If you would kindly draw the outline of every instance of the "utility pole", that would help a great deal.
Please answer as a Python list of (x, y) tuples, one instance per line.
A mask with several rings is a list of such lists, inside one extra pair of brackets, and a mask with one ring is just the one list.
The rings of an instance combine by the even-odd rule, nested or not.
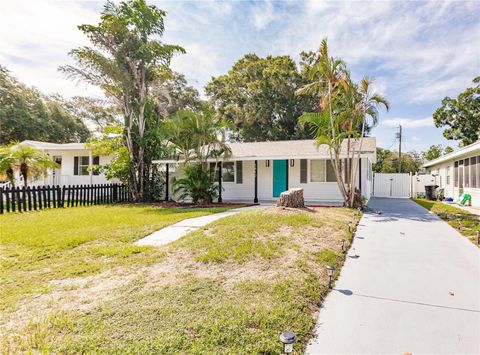
[(399, 125), (399, 132), (397, 133), (397, 137), (399, 140), (399, 157), (398, 172), (401, 173), (402, 171), (402, 169), (401, 164), (402, 166), (401, 154), (402, 136), (402, 127), (403, 126)]

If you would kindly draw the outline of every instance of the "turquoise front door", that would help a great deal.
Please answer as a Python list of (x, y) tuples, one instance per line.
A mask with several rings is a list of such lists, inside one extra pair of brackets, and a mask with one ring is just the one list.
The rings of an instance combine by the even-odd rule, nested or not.
[(281, 192), (287, 191), (287, 160), (273, 160), (273, 197), (279, 197)]

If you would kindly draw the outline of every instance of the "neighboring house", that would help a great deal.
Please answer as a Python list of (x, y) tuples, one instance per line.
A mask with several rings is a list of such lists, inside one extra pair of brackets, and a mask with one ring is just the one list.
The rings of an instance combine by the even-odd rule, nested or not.
[[(254, 142), (248, 143), (230, 143), (231, 155), (228, 160), (220, 161), (221, 174), (217, 175), (222, 188), (220, 201), (245, 201), (252, 202), (276, 200), (282, 192), (290, 188), (301, 187), (304, 191), (304, 199), (311, 203), (317, 203), (336, 205), (344, 201), (338, 187), (330, 160), (329, 148), (325, 144), (317, 147), (314, 140), (293, 140), (291, 141)], [(372, 193), (372, 165), (376, 160), (376, 138), (368, 137), (363, 139), (361, 155), (361, 163), (357, 171), (357, 186), (365, 198), (369, 199)], [(172, 176), (176, 178), (181, 177), (183, 159), (161, 159), (154, 162), (166, 165), (167, 171), (172, 171), (172, 164), (176, 172), (170, 174), (169, 183), (169, 194), (166, 199), (172, 196)], [(341, 156), (342, 160), (346, 159), (347, 145), (344, 141)], [(358, 152), (359, 142), (351, 142)], [(213, 158), (210, 162), (210, 169), (214, 168), (215, 164)]]
[(436, 183), (439, 187), (444, 189), (444, 196), (456, 199), (463, 194), (470, 194), (472, 197), (472, 206), (480, 206), (480, 139), (479, 141), (426, 163), (422, 166), (426, 169), (426, 172), (432, 174), (436, 179)]
[[(60, 165), (60, 167), (49, 171), (47, 177), (41, 177), (35, 180), (29, 181), (28, 185), (34, 186), (45, 185), (75, 185), (104, 184), (119, 181), (108, 181), (103, 173), (97, 173), (90, 170), (88, 166), (108, 163), (112, 157), (100, 156), (93, 156), (91, 150), (85, 147), (85, 143), (72, 143), (60, 144), (36, 141), (26, 140), (20, 143), (43, 151), (49, 155), (52, 159)], [(16, 185), (19, 186), (23, 185), (22, 178), (18, 172), (16, 174)]]

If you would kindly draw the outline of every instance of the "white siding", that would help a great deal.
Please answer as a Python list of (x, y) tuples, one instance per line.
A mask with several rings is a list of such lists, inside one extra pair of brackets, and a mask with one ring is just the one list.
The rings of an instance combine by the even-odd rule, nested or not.
[[(74, 156), (89, 156), (89, 150), (78, 150), (64, 151), (48, 150), (46, 151), (50, 156), (52, 158), (58, 156), (62, 157), (62, 162), (60, 172), (60, 176), (56, 176), (54, 181), (53, 175), (51, 169), (48, 173), (46, 177), (41, 177), (33, 181), (29, 181), (29, 185), (33, 186), (50, 185), (75, 185), (116, 183), (120, 181), (116, 179), (110, 181), (106, 179), (105, 175), (103, 173), (98, 175), (74, 175)], [(102, 156), (99, 159), (100, 165), (108, 163), (112, 157)]]
[[(456, 158), (449, 161), (438, 164), (432, 166), (427, 169), (430, 173), (435, 174), (440, 174), (437, 178), (437, 183), (440, 187), (445, 189), (444, 193), (445, 197), (452, 197), (455, 201), (460, 195), (458, 187), (454, 187), (454, 162), (475, 156), (480, 156), (480, 151), (476, 151), (466, 156)], [(472, 205), (475, 206), (480, 207), (480, 187), (477, 186), (476, 188), (468, 187), (464, 187), (463, 192), (465, 194), (470, 194), (472, 197)], [(450, 182), (451, 183), (447, 184), (447, 167), (450, 167)], [(441, 184), (440, 181), (440, 176), (441, 178)]]
[[(304, 197), (307, 202), (329, 202), (340, 203), (344, 201), (336, 182), (311, 182), (310, 175), (310, 160), (307, 161), (307, 183), (300, 183), (300, 160), (295, 158), (293, 168), (288, 161), (288, 187), (293, 188), (300, 187), (304, 189)], [(243, 161), (243, 183), (239, 184), (236, 181), (236, 169), (235, 172), (235, 182), (222, 182), (222, 199), (225, 201), (242, 201), (253, 202), (255, 189), (255, 161)], [(269, 160), (269, 166), (266, 166), (266, 160), (258, 160), (258, 197), (259, 201), (273, 201), (278, 199), (273, 196), (273, 161)], [(362, 185), (361, 187), (362, 195), (368, 199), (371, 195), (372, 189), (372, 185), (371, 174), (369, 180), (368, 168), (369, 164), (371, 170), (371, 161), (367, 158), (362, 159), (361, 179)], [(171, 175), (170, 192), (173, 181), (173, 177), (177, 178), (181, 177), (183, 172), (182, 165), (178, 165), (175, 170)], [(359, 176), (360, 171), (357, 171), (357, 187), (360, 179)], [(174, 199), (178, 199), (178, 196), (173, 196)]]

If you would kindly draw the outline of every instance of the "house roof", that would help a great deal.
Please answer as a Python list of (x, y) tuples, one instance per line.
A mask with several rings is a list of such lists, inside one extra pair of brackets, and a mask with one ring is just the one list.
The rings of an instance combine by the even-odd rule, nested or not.
[(480, 140), (477, 141), (477, 142), (461, 148), (457, 150), (445, 155), (438, 158), (430, 161), (424, 164), (423, 167), (429, 167), (442, 163), (469, 155), (473, 153), (475, 153), (480, 154)]
[(30, 140), (26, 140), (19, 143), (23, 145), (28, 145), (35, 148), (45, 150), (87, 150), (89, 149), (85, 147), (85, 143), (66, 143), (62, 144), (46, 142)]
[[(315, 140), (292, 140), (288, 141), (253, 142), (235, 143), (228, 143), (231, 150), (231, 155), (228, 160), (232, 161), (239, 160), (263, 160), (286, 159), (306, 159), (310, 158), (319, 159), (329, 159), (330, 155), (328, 146), (324, 144), (317, 147)], [(362, 145), (362, 155), (371, 154), (375, 160), (376, 154), (376, 139), (373, 137), (364, 137)], [(182, 160), (168, 159), (160, 159), (153, 162), (160, 163), (171, 163), (182, 162)], [(341, 157), (346, 157), (347, 153), (347, 141), (345, 140), (342, 145)], [(358, 139), (350, 142), (357, 152), (358, 151), (359, 143)]]

